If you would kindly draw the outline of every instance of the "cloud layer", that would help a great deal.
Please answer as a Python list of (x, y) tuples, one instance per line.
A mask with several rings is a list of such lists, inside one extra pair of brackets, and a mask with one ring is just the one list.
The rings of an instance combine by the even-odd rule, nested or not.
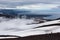
[[(60, 9), (60, 0), (0, 0), (0, 8), (17, 8), (17, 9), (32, 9), (32, 10), (51, 10), (47, 12), (53, 12), (54, 11), (55, 12), (55, 11), (59, 13), (59, 11), (58, 10)], [(54, 10), (52, 11), (52, 10)], [(57, 10), (57, 11), (56, 10)]]
[(28, 5), (40, 3), (49, 4), (59, 4), (60, 6), (60, 0), (0, 0), (0, 4), (3, 5), (5, 5), (6, 8), (6, 6), (9, 7), (14, 7), (24, 5)]
[(30, 4), (32, 5), (28, 5), (18, 6), (15, 8), (22, 9), (26, 9), (37, 10), (49, 10), (55, 8), (56, 8), (60, 5), (56, 4)]

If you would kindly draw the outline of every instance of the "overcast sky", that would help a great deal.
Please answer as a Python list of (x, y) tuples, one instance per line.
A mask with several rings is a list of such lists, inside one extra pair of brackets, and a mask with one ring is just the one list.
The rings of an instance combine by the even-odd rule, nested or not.
[[(56, 13), (60, 14), (60, 0), (0, 0), (0, 8), (12, 8), (23, 9), (27, 9), (34, 10), (33, 13), (35, 14), (36, 13), (40, 14), (41, 13), (45, 13), (43, 14), (47, 13), (49, 14), (50, 13), (51, 14), (52, 13), (56, 14), (54, 13), (58, 14)], [(57, 18), (59, 16), (60, 18), (60, 15), (57, 15)], [(55, 17), (54, 15), (53, 17)], [(45, 11), (42, 11), (43, 10)]]
[(42, 3), (45, 4), (59, 4), (60, 6), (60, 0), (0, 0), (0, 7), (14, 7), (18, 6), (25, 5), (38, 4)]
[(16, 8), (20, 9), (18, 8), (23, 9), (33, 9), (36, 10), (34, 9), (39, 10), (47, 10), (56, 9), (60, 9), (60, 0), (0, 0), (0, 8)]

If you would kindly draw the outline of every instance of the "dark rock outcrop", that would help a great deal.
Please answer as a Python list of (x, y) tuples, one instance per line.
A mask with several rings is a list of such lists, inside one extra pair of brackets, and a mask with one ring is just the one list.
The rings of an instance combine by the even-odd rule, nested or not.
[(60, 40), (60, 33), (53, 33), (55, 34), (50, 34), (40, 35), (30, 36), (26, 37), (22, 37), (11, 39), (0, 39), (3, 40)]

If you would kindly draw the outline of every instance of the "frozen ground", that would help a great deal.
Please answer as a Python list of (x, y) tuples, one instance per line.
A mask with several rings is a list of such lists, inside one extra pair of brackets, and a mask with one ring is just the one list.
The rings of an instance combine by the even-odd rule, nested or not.
[(57, 26), (50, 26), (46, 27), (34, 28), (36, 27), (46, 25), (54, 24), (57, 23), (55, 24), (60, 23), (60, 20), (57, 20), (43, 23), (39, 24), (35, 24), (27, 25), (29, 23), (35, 22), (31, 19), (18, 19), (20, 18), (12, 19), (8, 19), (1, 17), (0, 18), (0, 35), (14, 35), (22, 37), (33, 35), (34, 35), (47, 34), (53, 32), (51, 33), (55, 33), (60, 32), (60, 26), (59, 25)]

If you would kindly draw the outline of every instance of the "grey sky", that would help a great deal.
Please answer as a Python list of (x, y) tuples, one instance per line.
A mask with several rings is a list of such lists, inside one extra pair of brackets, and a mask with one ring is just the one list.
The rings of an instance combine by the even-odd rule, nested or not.
[(0, 7), (12, 7), (24, 5), (35, 4), (40, 3), (49, 4), (53, 4), (51, 3), (56, 4), (60, 4), (60, 0), (0, 0)]

